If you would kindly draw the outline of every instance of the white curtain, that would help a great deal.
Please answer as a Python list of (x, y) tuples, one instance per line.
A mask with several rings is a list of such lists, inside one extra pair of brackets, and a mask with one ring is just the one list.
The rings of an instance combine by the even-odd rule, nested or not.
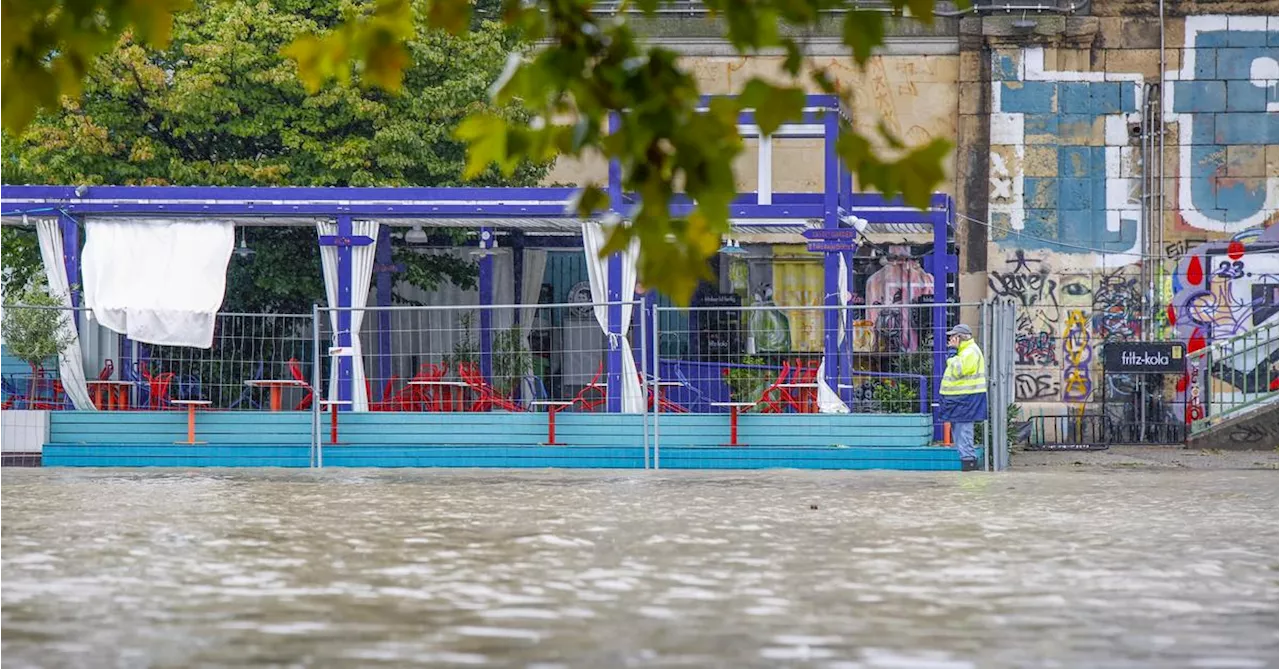
[(58, 358), (59, 376), (66, 395), (77, 410), (97, 410), (91, 400), (87, 386), (80, 341), (75, 323), (77, 314), (69, 309), (72, 305), (69, 279), (64, 262), (64, 245), (58, 221), (54, 219), (40, 219), (36, 225), (39, 245), (50, 295), (59, 300), (67, 309), (61, 322), (62, 335), (71, 342), (60, 350)]
[(583, 221), (584, 249), (593, 302), (598, 303), (594, 308), (595, 316), (608, 340), (610, 350), (620, 350), (622, 358), (622, 412), (627, 413), (640, 413), (644, 411), (645, 400), (633, 354), (627, 335), (632, 319), (632, 306), (629, 302), (634, 299), (637, 278), (636, 273), (636, 263), (639, 251), (638, 240), (634, 240), (621, 257), (622, 267), (620, 293), (622, 299), (628, 301), (622, 308), (621, 332), (611, 333), (608, 326), (608, 307), (600, 303), (608, 302), (608, 258), (599, 255), (608, 238), (608, 232), (597, 222)]
[[(827, 359), (825, 354), (818, 371), (818, 404), (820, 413), (835, 413), (840, 414), (849, 413), (849, 409), (841, 399), (837, 391), (828, 384), (826, 377)], [(848, 288), (848, 271), (844, 253), (837, 255), (839, 262), (839, 271), (838, 282), (839, 302), (842, 307), (847, 307), (850, 295)], [(845, 314), (842, 308), (838, 318), (838, 341), (837, 352), (840, 344), (845, 338)]]
[(212, 346), (216, 314), (222, 303), (225, 291), (227, 267), (234, 247), (234, 224), (207, 220), (87, 218), (82, 270), (85, 304), (103, 326), (141, 342), (208, 349)]
[[(376, 253), (376, 243), (362, 246), (351, 246), (351, 262), (352, 280), (350, 333), (351, 337), (353, 370), (352, 411), (368, 411), (368, 393), (365, 383), (366, 377), (360, 332), (369, 295)], [(335, 334), (333, 344), (337, 345), (338, 317), (338, 246), (323, 245), (320, 250), (328, 304), (335, 309), (330, 311), (331, 325)], [(378, 221), (352, 221), (352, 236), (363, 236), (377, 240), (379, 227)], [(328, 394), (330, 400), (338, 399), (338, 365), (335, 360), (331, 367)], [(317, 223), (318, 236), (334, 236), (338, 234), (337, 222), (322, 221)]]
[[(530, 347), (530, 340), (548, 259), (548, 251), (541, 249), (523, 249), (520, 303), (521, 304), (520, 323), (522, 338), (526, 347)], [(530, 356), (530, 365), (526, 372), (522, 388), (522, 396), (526, 401), (535, 397), (535, 385), (532, 380), (533, 373), (532, 358)]]

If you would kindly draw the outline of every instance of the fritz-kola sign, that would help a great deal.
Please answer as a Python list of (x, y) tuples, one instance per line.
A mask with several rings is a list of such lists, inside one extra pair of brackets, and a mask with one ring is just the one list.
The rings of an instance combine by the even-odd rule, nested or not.
[(1108, 372), (1133, 373), (1182, 373), (1185, 369), (1185, 351), (1184, 344), (1177, 342), (1135, 343), (1105, 343), (1104, 348), (1104, 369)]

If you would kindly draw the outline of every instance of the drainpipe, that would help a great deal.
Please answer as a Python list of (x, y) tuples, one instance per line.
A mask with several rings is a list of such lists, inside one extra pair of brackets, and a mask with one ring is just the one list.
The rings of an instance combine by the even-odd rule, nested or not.
[[(1164, 265), (1163, 251), (1164, 245), (1165, 176), (1164, 172), (1165, 158), (1165, 107), (1166, 53), (1165, 0), (1159, 0), (1158, 6), (1159, 20), (1159, 40), (1160, 56), (1159, 87), (1158, 150), (1158, 156), (1156, 173), (1159, 180), (1156, 190), (1157, 220), (1155, 228), (1157, 241), (1156, 249), (1157, 255), (1153, 268), (1155, 278), (1154, 287), (1156, 295), (1160, 295)], [(1158, 317), (1158, 310), (1152, 317), (1153, 323)]]

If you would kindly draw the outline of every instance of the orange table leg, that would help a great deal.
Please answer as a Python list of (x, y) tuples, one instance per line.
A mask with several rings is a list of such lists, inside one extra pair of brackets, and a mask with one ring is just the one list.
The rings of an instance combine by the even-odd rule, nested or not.
[(951, 429), (951, 422), (944, 422), (943, 427), (943, 444), (946, 446), (952, 446)]
[[(100, 410), (104, 409), (102, 402), (102, 394), (103, 388), (100, 384), (93, 386), (93, 395), (92, 400), (95, 407)], [(108, 403), (106, 408), (108, 409), (112, 408), (114, 394), (108, 388)]]
[(187, 404), (187, 440), (184, 442), (174, 442), (179, 444), (192, 445), (205, 442), (196, 442), (196, 405), (192, 404)]
[(278, 386), (271, 386), (270, 403), (271, 411), (278, 412), (282, 410), (282, 388)]

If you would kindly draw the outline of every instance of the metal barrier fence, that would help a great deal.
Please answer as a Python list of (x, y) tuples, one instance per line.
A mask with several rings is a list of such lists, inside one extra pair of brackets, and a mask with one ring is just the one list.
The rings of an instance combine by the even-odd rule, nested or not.
[[(656, 445), (658, 415), (676, 413), (864, 413), (935, 414), (946, 353), (933, 348), (964, 315), (992, 365), (991, 424), (981, 431), (991, 467), (1003, 468), (1001, 449), (1007, 432), (1006, 407), (1013, 403), (1014, 317), (1012, 302), (847, 306), (656, 307), (639, 301), (537, 305), (315, 308), (312, 314), (218, 314), (212, 348), (152, 346), (126, 340), (94, 323), (87, 311), (66, 312), (79, 326), (87, 386), (98, 409), (180, 409), (181, 400), (206, 400), (210, 409), (313, 412), (313, 441), (320, 439), (320, 410), (419, 411), (579, 411), (651, 413)], [(6, 408), (71, 409), (55, 365), (49, 360), (22, 379), (20, 370), (5, 372)], [(607, 335), (600, 320), (626, 321), (625, 333)], [(634, 366), (624, 364), (623, 347), (629, 349)]]
[[(354, 358), (358, 352), (362, 362), (364, 395), (371, 411), (606, 410), (620, 401), (620, 369), (610, 365), (610, 352), (621, 349), (623, 338), (606, 336), (597, 318), (597, 310), (616, 308), (633, 312), (626, 334), (635, 360), (636, 386), (640, 385), (648, 370), (640, 343), (649, 337), (640, 302), (546, 304), (528, 307), (513, 305), (488, 306), (403, 306), (354, 309), (316, 308), (321, 365), (320, 385), (326, 388), (342, 379), (356, 378)], [(339, 316), (345, 314), (359, 323), (359, 343), (339, 338)], [(325, 396), (348, 401), (356, 391), (341, 389)], [(344, 359), (351, 361), (343, 370)]]
[[(724, 413), (734, 408), (765, 413), (841, 411), (860, 413), (930, 413), (935, 386), (943, 370), (933, 348), (934, 339), (945, 340), (947, 328), (958, 320), (960, 308), (980, 305), (899, 304), (864, 306), (757, 306), (656, 308), (654, 330), (660, 334), (653, 357), (663, 393), (675, 410), (697, 413)], [(934, 324), (934, 307), (943, 307), (943, 322)], [(972, 323), (976, 335), (981, 325)]]
[[(11, 305), (4, 308), (15, 315), (50, 313), (53, 320), (76, 324), (87, 391), (95, 407), (106, 410), (164, 410), (176, 408), (174, 400), (208, 400), (210, 409), (259, 410), (306, 409), (312, 360), (313, 315), (224, 313), (216, 315), (212, 346), (208, 349), (174, 346), (157, 346), (129, 340), (97, 324), (86, 309), (57, 309)], [(24, 347), (8, 333), (5, 368), (1, 374), (6, 409), (64, 410), (73, 408), (56, 356), (38, 360), (19, 360)], [(51, 325), (34, 323), (28, 336), (37, 338)], [(60, 344), (62, 336), (49, 331), (44, 334)]]

